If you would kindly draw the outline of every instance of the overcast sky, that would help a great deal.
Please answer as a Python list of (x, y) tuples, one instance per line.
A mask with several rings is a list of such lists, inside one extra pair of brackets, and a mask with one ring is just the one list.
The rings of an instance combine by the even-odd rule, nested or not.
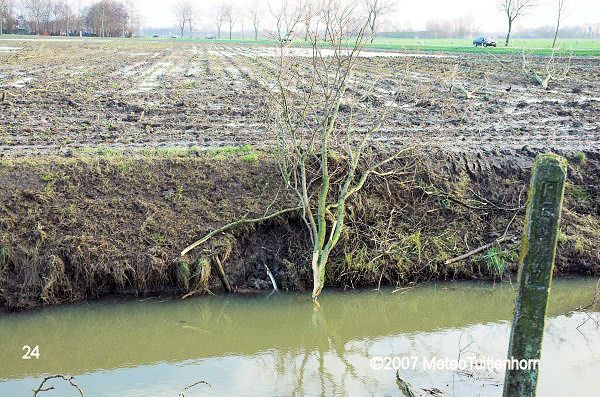
[[(387, 18), (390, 25), (404, 29), (408, 28), (416, 30), (423, 29), (428, 20), (455, 18), (463, 16), (468, 16), (472, 17), (478, 30), (485, 31), (504, 31), (506, 22), (498, 6), (498, 0), (396, 0), (396, 12)], [(146, 27), (168, 27), (176, 24), (171, 12), (171, 5), (177, 0), (137, 0)], [(600, 23), (600, 0), (566, 0), (567, 7), (563, 25), (576, 25), (596, 23)], [(518, 20), (516, 28), (522, 27), (533, 27), (545, 25), (551, 25), (555, 23), (556, 6), (557, 0), (537, 0), (540, 5)], [(220, 0), (195, 0), (204, 17), (199, 27), (210, 28), (212, 7)], [(242, 10), (246, 9), (253, 0), (230, 0)], [(260, 3), (267, 5), (267, 0), (256, 0)], [(250, 23), (246, 21), (246, 29), (250, 30)], [(275, 2), (282, 0), (271, 0)]]

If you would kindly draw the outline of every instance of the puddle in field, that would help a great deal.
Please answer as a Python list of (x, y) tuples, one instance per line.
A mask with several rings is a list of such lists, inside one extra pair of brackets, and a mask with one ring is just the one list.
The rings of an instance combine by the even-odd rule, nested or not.
[[(401, 372), (417, 391), (438, 388), (440, 397), (502, 396), (503, 371), (475, 369), (464, 372), (422, 369), (425, 360), (463, 357), (502, 358), (506, 356), (515, 292), (509, 284), (459, 282), (424, 285), (413, 289), (351, 292), (327, 290), (322, 297), (320, 310), (314, 310), (309, 294), (260, 295), (252, 297), (228, 296), (201, 297), (187, 300), (174, 299), (112, 300), (51, 308), (27, 313), (13, 314), (0, 313), (0, 396), (28, 396), (45, 374), (72, 374), (87, 396), (138, 397), (174, 397), (187, 385), (203, 379), (211, 384), (190, 390), (189, 395), (218, 396), (296, 396), (334, 395), (339, 396), (400, 395), (393, 370), (372, 368), (372, 357), (419, 358), (416, 367)], [(598, 311), (585, 312), (576, 308), (591, 303), (597, 280), (581, 278), (570, 280), (555, 280), (552, 287), (543, 345), (538, 394), (545, 397), (570, 395), (593, 396), (600, 388), (600, 336)], [(40, 360), (21, 360), (23, 345), (39, 345)], [(55, 395), (74, 395), (64, 384), (56, 384)]]
[(97, 42), (106, 43), (112, 40), (107, 39), (91, 38), (85, 37), (81, 38), (77, 37), (65, 38), (59, 38), (43, 36), (36, 36), (38, 37), (22, 38), (0, 38), (0, 41), (21, 42), (36, 42), (40, 41), (49, 42), (71, 42), (89, 40), (94, 40), (92, 41)]
[(161, 85), (161, 80), (174, 65), (170, 62), (158, 62), (151, 67), (144, 73), (144, 77), (140, 84), (138, 91), (141, 92), (147, 92), (157, 88)]
[(29, 83), (34, 80), (33, 77), (24, 77), (22, 78), (21, 78), (12, 83), (12, 87), (17, 88), (23, 88)]
[(18, 51), (22, 49), (22, 47), (8, 47), (0, 46), (0, 52), (11, 52)]
[[(232, 47), (226, 46), (217, 46), (207, 52), (213, 55), (222, 56), (231, 56), (235, 55), (251, 57), (261, 56), (268, 57), (279, 56), (279, 49), (266, 47), (262, 48)], [(359, 56), (364, 58), (381, 57), (416, 58), (458, 58), (454, 55), (422, 53), (406, 53), (379, 51), (362, 50)], [(289, 56), (304, 57), (313, 57), (313, 50), (310, 48), (285, 48), (285, 54)], [(320, 50), (321, 55), (327, 57), (335, 55), (334, 50), (325, 48)]]

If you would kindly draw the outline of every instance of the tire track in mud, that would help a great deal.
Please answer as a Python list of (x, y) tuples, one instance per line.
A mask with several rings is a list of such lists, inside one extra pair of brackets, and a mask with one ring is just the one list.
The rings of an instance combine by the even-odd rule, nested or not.
[[(3, 131), (0, 153), (55, 152), (59, 150), (101, 145), (119, 147), (186, 145), (214, 146), (226, 144), (252, 143), (258, 146), (270, 144), (268, 120), (259, 111), (269, 96), (276, 92), (277, 57), (273, 50), (229, 45), (188, 43), (145, 43), (119, 42), (98, 44), (62, 43), (50, 48), (46, 45), (27, 44), (22, 54), (0, 59), (0, 85), (33, 75), (34, 80), (24, 82), (23, 87), (9, 89), (18, 96), (0, 104), (0, 125)], [(348, 99), (354, 102), (369, 94), (357, 129), (370, 123), (378, 113), (391, 106), (393, 110), (388, 121), (378, 133), (377, 138), (384, 141), (415, 141), (451, 149), (482, 147), (494, 148), (555, 147), (576, 150), (600, 147), (600, 129), (596, 118), (600, 111), (600, 86), (593, 60), (575, 59), (570, 79), (554, 83), (548, 91), (532, 85), (518, 73), (510, 73), (509, 67), (484, 57), (466, 56), (459, 59), (446, 59), (375, 57), (360, 59), (349, 86)], [(448, 76), (458, 63), (460, 82), (468, 88), (477, 88), (486, 75), (489, 84), (470, 100), (449, 93)], [(291, 59), (298, 64), (298, 81), (286, 88), (292, 93), (310, 79), (310, 58), (299, 56)], [(395, 104), (387, 102), (396, 90), (401, 99)], [(519, 65), (516, 59), (507, 59), (513, 67)]]

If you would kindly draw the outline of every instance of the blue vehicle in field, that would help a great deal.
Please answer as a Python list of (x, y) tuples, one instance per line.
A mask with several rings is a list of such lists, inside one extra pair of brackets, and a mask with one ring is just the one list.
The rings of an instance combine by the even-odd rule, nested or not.
[(482, 36), (478, 37), (473, 40), (473, 45), (476, 47), (480, 46), (485, 47), (496, 47), (496, 42), (492, 39), (486, 38)]

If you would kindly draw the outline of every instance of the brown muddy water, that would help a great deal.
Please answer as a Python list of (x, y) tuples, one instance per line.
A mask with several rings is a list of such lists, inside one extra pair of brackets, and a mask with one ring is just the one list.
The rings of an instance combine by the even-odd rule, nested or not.
[[(376, 396), (399, 395), (394, 370), (376, 370), (370, 365), (373, 357), (417, 357), (416, 368), (401, 371), (414, 388), (439, 389), (447, 396), (500, 396), (503, 373), (477, 369), (464, 372), (445, 370), (424, 371), (421, 364), (425, 360), (476, 356), (480, 358), (505, 358), (515, 291), (510, 284), (498, 285), (460, 282), (433, 284), (395, 292), (391, 290), (354, 292), (327, 291), (321, 300), (321, 310), (314, 310), (308, 294), (263, 295), (252, 297), (202, 297), (186, 300), (152, 298), (138, 301), (107, 300), (88, 304), (57, 307), (26, 313), (0, 315), (0, 397), (30, 396), (44, 374), (71, 374), (88, 396), (140, 397), (145, 396), (176, 396), (187, 385), (204, 379), (212, 386), (200, 385), (186, 392), (186, 396), (256, 396), (321, 395)], [(600, 389), (600, 336), (598, 311), (584, 312), (577, 308), (592, 302), (596, 279), (555, 280), (552, 290), (541, 365), (539, 396), (596, 395)], [(56, 388), (43, 396), (75, 396), (78, 392), (56, 383)], [(24, 345), (39, 346), (40, 359), (22, 360)]]

